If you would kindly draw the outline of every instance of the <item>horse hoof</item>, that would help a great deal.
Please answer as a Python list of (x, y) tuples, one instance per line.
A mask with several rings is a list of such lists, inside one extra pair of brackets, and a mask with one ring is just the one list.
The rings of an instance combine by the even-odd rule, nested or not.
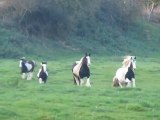
[(86, 87), (91, 87), (91, 85), (86, 85)]

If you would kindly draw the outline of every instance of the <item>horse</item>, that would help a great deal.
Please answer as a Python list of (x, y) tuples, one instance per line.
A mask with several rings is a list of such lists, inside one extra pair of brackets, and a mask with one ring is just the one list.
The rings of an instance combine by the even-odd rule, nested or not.
[(46, 83), (48, 77), (47, 66), (47, 62), (42, 62), (41, 64), (41, 68), (40, 68), (38, 73), (37, 75), (40, 85), (42, 83)]
[(116, 71), (116, 74), (113, 79), (113, 86), (115, 87), (119, 87), (119, 85), (122, 89), (123, 86), (128, 87), (136, 87), (135, 80), (135, 75), (134, 71), (136, 68), (136, 56), (126, 56), (123, 61), (122, 64), (124, 65)]
[(36, 64), (34, 60), (30, 61), (29, 59), (29, 61), (24, 58), (26, 57), (24, 57), (20, 59), (19, 66), (21, 70), (21, 75), (22, 79), (24, 79), (31, 80), (33, 76), (33, 72)]
[(89, 67), (91, 63), (90, 58), (90, 52), (88, 55), (86, 52), (85, 56), (80, 59), (80, 61), (77, 61), (73, 64), (72, 69), (73, 76), (74, 80), (74, 83), (79, 86), (83, 84), (84, 83), (83, 78), (87, 78), (85, 86), (86, 85), (87, 87), (91, 87), (90, 80), (90, 69)]

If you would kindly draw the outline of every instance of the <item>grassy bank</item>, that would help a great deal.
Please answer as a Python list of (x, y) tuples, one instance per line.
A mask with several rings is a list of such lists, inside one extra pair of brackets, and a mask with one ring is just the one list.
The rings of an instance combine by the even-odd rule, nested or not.
[(30, 36), (25, 35), (19, 32), (15, 29), (8, 30), (7, 28), (0, 28), (0, 40), (1, 44), (0, 51), (0, 58), (19, 58), (23, 56), (36, 58), (49, 59), (53, 59), (61, 56), (74, 56), (74, 54), (81, 54), (87, 52), (85, 51), (90, 52), (93, 54), (104, 56), (104, 55), (111, 56), (119, 56), (129, 54), (136, 55), (144, 57), (155, 57), (159, 55), (160, 47), (159, 49), (160, 40), (160, 36), (158, 31), (160, 31), (160, 28), (158, 24), (149, 23), (145, 21), (142, 21), (138, 22), (134, 25), (129, 27), (128, 30), (121, 30), (121, 29), (110, 26), (99, 25), (99, 29), (98, 27), (93, 35), (93, 33), (86, 32), (86, 36), (78, 36), (74, 34), (70, 34), (68, 38), (64, 39), (56, 38), (48, 39), (44, 37)]

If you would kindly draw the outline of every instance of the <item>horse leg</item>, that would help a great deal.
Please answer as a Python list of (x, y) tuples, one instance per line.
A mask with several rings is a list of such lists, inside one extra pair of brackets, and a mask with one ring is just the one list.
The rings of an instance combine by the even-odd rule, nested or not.
[(91, 87), (90, 80), (90, 78), (87, 78), (86, 85), (87, 87)]
[(116, 85), (116, 80), (115, 82), (116, 78), (114, 77), (113, 76), (112, 85), (114, 88)]
[(119, 87), (120, 85), (120, 88), (124, 88), (123, 87), (121, 83), (118, 78), (114, 77), (113, 80), (113, 86), (115, 87)]
[(73, 76), (74, 83), (76, 86), (77, 83), (75, 77)]
[(131, 82), (127, 77), (125, 81), (127, 83), (126, 87), (131, 87)]
[(46, 83), (47, 80), (46, 79), (42, 82)]
[(118, 79), (118, 83), (120, 87), (120, 88), (124, 88), (123, 87), (120, 81)]
[(26, 78), (26, 73), (22, 73), (21, 78), (24, 79)]
[(113, 77), (112, 84), (113, 87), (119, 87), (119, 82), (117, 78), (115, 77)]
[(31, 80), (31, 73), (29, 73), (31, 72), (27, 73), (27, 80)]
[(82, 86), (84, 82), (84, 80), (82, 79), (80, 79), (80, 85)]
[(33, 75), (32, 71), (31, 73), (30, 71), (30, 79), (32, 79)]
[(132, 83), (133, 87), (136, 87), (135, 80), (136, 79), (132, 78)]
[(79, 86), (80, 85), (80, 81), (78, 77), (74, 76), (75, 83)]
[(29, 80), (29, 73), (27, 73), (27, 80)]
[(76, 84), (76, 81), (73, 75), (74, 84)]
[(28, 79), (26, 80), (31, 80), (33, 76), (33, 74), (34, 73), (30, 72), (28, 74)]
[(43, 78), (39, 78), (39, 82), (40, 84), (44, 83), (42, 79)]

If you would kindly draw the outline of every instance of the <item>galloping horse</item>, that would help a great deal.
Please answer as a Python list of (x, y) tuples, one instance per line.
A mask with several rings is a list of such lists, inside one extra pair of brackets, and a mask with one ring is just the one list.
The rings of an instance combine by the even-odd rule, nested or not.
[(35, 67), (35, 61), (31, 60), (33, 61), (27, 61), (24, 57), (20, 59), (19, 67), (21, 68), (21, 75), (22, 79), (26, 79), (25, 78), (28, 80), (31, 80), (33, 76), (33, 72)]
[(123, 86), (128, 87), (132, 87), (130, 86), (135, 87), (136, 87), (135, 82), (135, 76), (134, 71), (136, 68), (136, 57), (134, 56), (126, 56), (123, 61), (123, 63), (122, 61), (123, 66), (117, 70), (116, 74), (113, 79), (113, 86), (116, 87), (120, 86), (122, 88)]
[(90, 54), (87, 54), (86, 52), (85, 56), (80, 59), (80, 61), (77, 61), (73, 64), (72, 69), (73, 76), (74, 80), (74, 83), (79, 86), (80, 85), (82, 85), (84, 83), (83, 78), (87, 77), (86, 84), (84, 84), (88, 87), (91, 87), (90, 80), (90, 70), (89, 66), (91, 63), (90, 58)]
[(42, 62), (41, 64), (41, 68), (40, 68), (38, 73), (37, 76), (39, 80), (39, 83), (46, 83), (48, 76), (47, 67), (46, 69), (47, 63), (48, 62)]

